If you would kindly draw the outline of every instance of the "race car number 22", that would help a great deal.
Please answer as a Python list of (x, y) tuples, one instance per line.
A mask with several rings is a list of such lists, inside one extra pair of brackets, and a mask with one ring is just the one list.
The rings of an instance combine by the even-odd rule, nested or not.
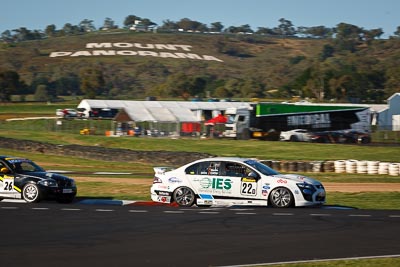
[(241, 187), (241, 194), (244, 195), (251, 196), (255, 196), (257, 193), (257, 183), (255, 182), (242, 182)]

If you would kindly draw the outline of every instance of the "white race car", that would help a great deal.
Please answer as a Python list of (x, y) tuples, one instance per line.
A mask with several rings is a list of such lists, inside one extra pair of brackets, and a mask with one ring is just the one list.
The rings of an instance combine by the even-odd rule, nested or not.
[(270, 206), (281, 208), (300, 206), (322, 205), (325, 201), (326, 193), (322, 184), (314, 179), (300, 175), (290, 174), (281, 174), (262, 163), (256, 160), (241, 158), (233, 158), (219, 157), (198, 160), (175, 169), (164, 167), (154, 167), (155, 175), (151, 191), (151, 199), (156, 202), (169, 203), (176, 202), (179, 206), (188, 207), (196, 204), (200, 206), (223, 205), (243, 205)]

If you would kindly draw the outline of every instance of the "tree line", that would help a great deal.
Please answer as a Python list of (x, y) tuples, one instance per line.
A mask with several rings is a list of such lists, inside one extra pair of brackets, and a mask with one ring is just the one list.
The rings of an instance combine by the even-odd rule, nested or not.
[[(356, 38), (363, 40), (373, 40), (381, 37), (384, 33), (381, 28), (371, 29), (364, 29), (355, 25), (344, 23), (340, 23), (335, 27), (331, 28), (320, 25), (318, 26), (307, 27), (303, 26), (295, 27), (291, 21), (284, 18), (279, 19), (279, 24), (275, 27), (257, 27), (257, 30), (253, 30), (249, 24), (225, 27), (221, 22), (213, 22), (208, 25), (204, 23), (187, 18), (183, 18), (178, 21), (164, 20), (162, 25), (158, 25), (150, 19), (141, 17), (134, 15), (128, 15), (123, 22), (123, 29), (129, 29), (134, 25), (139, 24), (146, 30), (155, 29), (162, 32), (172, 32), (183, 31), (209, 33), (246, 34), (260, 34), (270, 36), (292, 37), (315, 38), (333, 38), (338, 35), (343, 34), (347, 35), (351, 34)], [(1, 33), (0, 39), (4, 42), (18, 42), (30, 40), (38, 40), (47, 38), (82, 34), (97, 31), (118, 29), (120, 28), (113, 19), (107, 17), (99, 28), (96, 28), (93, 20), (87, 19), (83, 19), (77, 26), (67, 22), (61, 29), (57, 29), (54, 24), (50, 24), (43, 30), (30, 30), (24, 26), (17, 29), (7, 30)], [(391, 37), (396, 38), (400, 38), (400, 25)]]

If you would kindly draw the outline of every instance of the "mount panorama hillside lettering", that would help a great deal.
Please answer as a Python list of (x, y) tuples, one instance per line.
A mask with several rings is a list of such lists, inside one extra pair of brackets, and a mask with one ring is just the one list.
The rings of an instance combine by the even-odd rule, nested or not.
[(147, 56), (164, 58), (187, 59), (214, 61), (223, 62), (223, 61), (213, 56), (205, 55), (199, 55), (194, 53), (190, 53), (192, 46), (188, 45), (174, 44), (151, 44), (129, 43), (118, 42), (120, 43), (86, 43), (86, 50), (74, 51), (63, 51), (51, 52), (49, 57), (53, 58), (60, 57), (71, 57), (110, 56)]

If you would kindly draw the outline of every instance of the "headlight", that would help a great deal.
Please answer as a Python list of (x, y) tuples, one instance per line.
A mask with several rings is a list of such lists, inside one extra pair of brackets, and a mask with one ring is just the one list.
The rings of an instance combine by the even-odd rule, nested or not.
[(49, 187), (56, 187), (58, 186), (56, 181), (51, 179), (48, 179), (40, 181), (39, 180), (38, 184)]
[(307, 194), (311, 194), (315, 192), (316, 191), (314, 186), (312, 184), (304, 183), (298, 183), (297, 185), (302, 192), (302, 193)]

